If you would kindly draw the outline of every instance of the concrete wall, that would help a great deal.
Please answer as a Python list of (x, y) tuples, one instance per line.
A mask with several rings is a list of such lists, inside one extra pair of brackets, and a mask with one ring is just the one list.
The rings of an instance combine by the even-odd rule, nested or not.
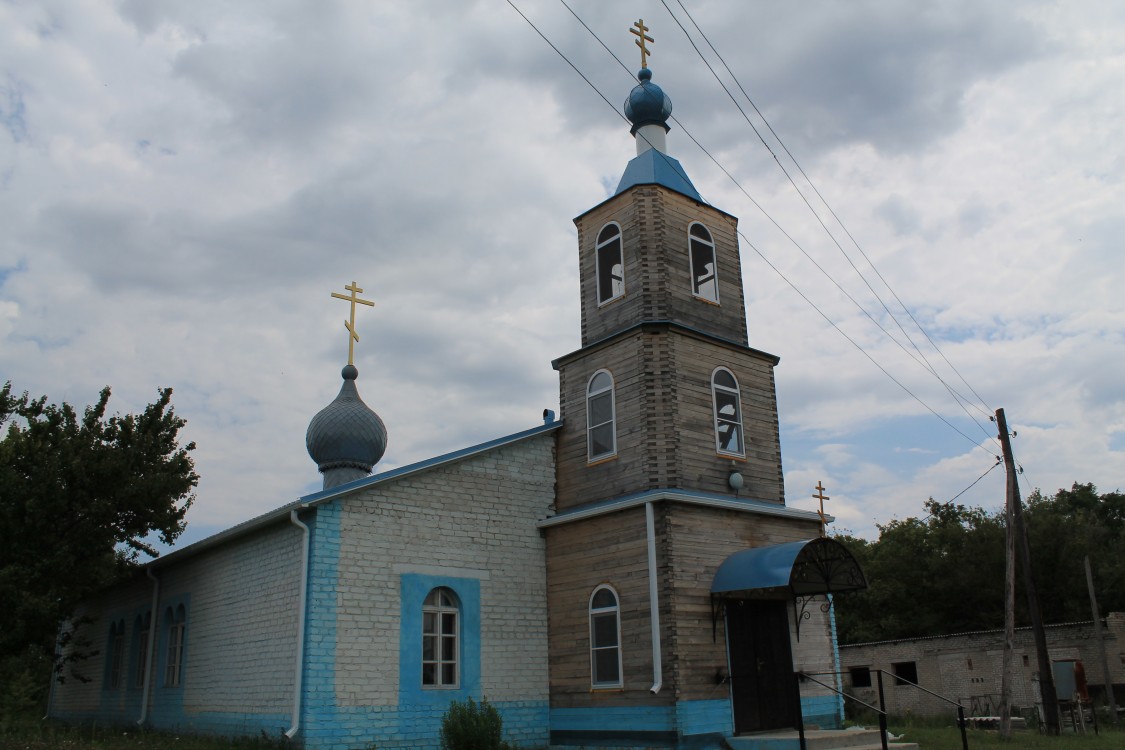
[[(999, 706), (1003, 649), (1002, 631), (996, 630), (954, 635), (840, 646), (841, 668), (846, 671), (853, 667), (880, 668), (893, 673), (895, 663), (915, 663), (919, 684), (963, 704), (967, 715), (997, 715)], [(1095, 693), (1103, 683), (1102, 660), (1091, 622), (1046, 626), (1048, 649), (1053, 661), (1078, 660), (1083, 662), (1088, 684)], [(1022, 707), (1033, 707), (1032, 677), (1038, 673), (1037, 658), (1032, 633), (1028, 627), (1016, 630), (1012, 704)], [(887, 708), (893, 714), (945, 715), (954, 713), (956, 709), (909, 686), (896, 684), (895, 679), (884, 676), (884, 692)], [(1113, 684), (1118, 686), (1118, 695), (1125, 691), (1125, 613), (1112, 613), (1106, 619), (1106, 644)], [(872, 687), (856, 688), (850, 675), (844, 677), (848, 691), (868, 703), (878, 705), (875, 677), (872, 673)]]

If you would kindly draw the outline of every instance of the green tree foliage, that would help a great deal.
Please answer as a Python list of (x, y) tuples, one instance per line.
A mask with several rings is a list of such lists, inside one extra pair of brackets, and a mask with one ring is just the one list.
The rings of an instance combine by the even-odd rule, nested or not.
[(1074, 483), (1070, 490), (1061, 489), (1053, 496), (1044, 496), (1037, 490), (1031, 493), (1024, 515), (1032, 552), (1032, 562), (1046, 623), (1089, 620), (1091, 615), (1083, 558), (1089, 554), (1101, 615), (1111, 611), (1125, 611), (1125, 494), (1114, 492), (1098, 495), (1095, 485)]
[[(1006, 520), (1002, 510), (992, 511), (929, 500), (925, 505), (928, 516), (895, 521), (879, 526), (880, 538), (873, 542), (846, 535), (836, 537), (857, 557), (869, 580), (868, 591), (838, 597), (835, 605), (840, 642), (853, 643), (998, 628), (1003, 627), (1003, 593)], [(1060, 490), (1052, 497), (1033, 491), (1024, 512), (1037, 586), (1046, 622), (1089, 620), (1091, 615), (1083, 565), (1084, 555), (1090, 555), (1102, 613), (1125, 610), (1125, 495), (1116, 492), (1099, 495), (1092, 484), (1076, 484), (1069, 490)], [(1022, 575), (1017, 577), (1017, 625), (1027, 625)]]
[[(106, 416), (110, 388), (103, 389), (97, 402), (80, 414), (68, 404), (47, 404), (46, 399), (12, 395), (10, 382), (0, 389), (0, 426), (8, 425), (0, 443), (0, 665), (25, 665), (53, 658), (60, 622), (72, 617), (79, 602), (96, 591), (128, 575), (144, 555), (158, 554), (145, 539), (152, 535), (169, 544), (185, 529), (184, 518), (198, 480), (189, 454), (195, 444), (179, 445), (177, 437), (185, 421), (176, 416), (170, 404), (171, 389), (160, 389), (158, 399), (139, 414)], [(74, 672), (55, 665), (61, 677)], [(64, 630), (62, 638), (73, 638), (73, 632)]]

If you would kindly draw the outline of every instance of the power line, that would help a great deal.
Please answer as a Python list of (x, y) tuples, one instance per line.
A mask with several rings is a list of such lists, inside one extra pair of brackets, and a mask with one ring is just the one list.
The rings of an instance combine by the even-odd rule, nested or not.
[[(837, 289), (842, 294), (880, 330), (885, 335), (901, 349), (906, 355), (910, 357), (920, 366), (932, 375), (953, 395), (954, 399), (966, 414), (970, 420), (977, 424), (987, 437), (991, 437), (990, 433), (982, 426), (964, 406), (961, 400), (965, 398), (949, 386), (940, 376), (928, 361), (926, 361), (924, 356), (905, 331), (885, 304), (883, 304), (884, 309), (896, 323), (903, 332), (907, 339), (913, 346), (918, 355), (913, 354), (894, 336), (888, 331), (883, 326), (867, 309), (836, 281), (827, 270), (810, 255), (801, 244), (794, 239), (765, 209), (756, 199), (751, 196), (747, 190), (743, 186), (718, 160), (694, 135), (688, 128), (673, 115), (671, 118), (684, 132), (688, 137), (704, 154), (708, 156), (712, 161), (727, 177), (745, 196), (775, 227), (779, 231), (822, 273)], [(568, 10), (583, 27), (606, 51), (630, 77), (632, 79), (632, 72), (600, 38), (571, 7), (565, 0), (560, 0), (561, 4)], [(782, 171), (785, 172), (784, 168), (777, 159), (776, 155), (772, 151), (760, 134), (750, 121), (749, 118), (746, 118), (748, 123), (758, 136), (762, 143), (771, 153), (774, 157)], [(936, 414), (938, 413), (932, 409), (911, 392), (907, 389), (905, 390), (917, 399), (932, 412)], [(799, 195), (801, 195), (800, 191), (790, 177), (790, 182), (797, 191)], [(868, 283), (868, 287), (876, 297), (882, 304), (882, 301), (870, 286)], [(831, 234), (821, 220), (821, 225), (829, 235), (831, 238)], [(852, 266), (860, 276), (862, 280), (862, 275), (853, 263)], [(828, 319), (814, 304), (814, 309), (821, 313), (822, 316)], [(901, 387), (904, 387), (901, 383), (893, 378), (890, 378)], [(876, 363), (879, 368), (890, 377), (886, 370)], [(687, 35), (690, 42), (695, 46), (685, 29), (685, 35)], [(850, 337), (848, 340), (855, 345), (857, 344)], [(816, 215), (815, 210), (809, 205), (810, 210)], [(742, 111), (741, 108), (735, 100), (735, 105)], [(970, 438), (970, 441), (977, 445), (976, 441)], [(708, 66), (714, 76), (714, 70), (710, 68), (709, 63)], [(808, 301), (808, 299), (804, 294), (800, 295)], [(703, 59), (705, 64), (708, 62), (700, 55), (701, 59)], [(665, 154), (660, 153), (663, 158), (667, 158)], [(607, 101), (605, 96), (601, 96), (602, 99)], [(696, 47), (697, 55), (699, 52), (698, 47)], [(745, 112), (743, 112), (744, 119), (746, 117)], [(770, 264), (776, 272), (777, 269)], [(961, 434), (964, 435), (964, 433), (960, 433), (960, 430), (956, 430)], [(589, 81), (584, 76), (583, 79)], [(838, 242), (836, 247), (840, 247)], [(676, 20), (674, 15), (672, 19)], [(806, 205), (808, 205), (808, 201), (806, 200)], [(748, 239), (746, 243), (750, 244)], [(841, 252), (843, 252), (843, 248), (841, 247)], [(727, 95), (730, 96), (729, 90)], [(789, 174), (786, 172), (787, 178)], [(834, 237), (832, 241), (836, 241)], [(919, 360), (919, 356), (921, 356), (921, 360)], [(680, 29), (683, 29), (682, 24)], [(719, 85), (722, 85), (721, 80)], [(733, 102), (734, 101), (733, 97), (731, 97)], [(847, 257), (846, 251), (844, 254)], [(851, 262), (850, 258), (847, 259)]]
[(951, 498), (948, 502), (951, 503), (956, 500), (979, 482), (990, 473), (998, 466), (1002, 464), (1002, 460), (998, 458), (996, 462), (979, 477), (971, 483), (964, 489), (956, 495)]
[[(771, 262), (740, 230), (739, 235), (780, 277), (839, 333), (862, 353), (893, 382), (946, 425), (977, 447), (982, 448), (977, 441), (967, 435), (926, 403), (896, 378), (859, 344), (849, 336)], [(872, 315), (839, 285), (804, 249), (742, 186), (738, 181), (694, 136), (681, 122), (672, 117), (694, 144), (716, 164), (720, 169), (766, 217), (780, 231), (862, 312), (893, 341), (909, 355), (914, 358), (907, 350), (876, 321)], [(608, 99), (578, 68), (511, 0), (505, 0), (535, 31), (582, 79), (608, 105), (623, 119), (627, 120)], [(633, 78), (628, 69), (564, 0), (559, 0), (582, 25)], [(668, 159), (667, 155), (657, 150), (662, 158)]]
[[(798, 195), (836, 247), (924, 362), (924, 366), (942, 385), (966, 414), (988, 436), (988, 431), (968, 410), (964, 404), (971, 404), (988, 417), (988, 412), (983, 411), (946, 382), (928, 360), (916, 343), (836, 238), (796, 183), (793, 178), (729, 89), (693, 40), (690, 34), (673, 12), (665, 0), (660, 0), (668, 14), (679, 27), (699, 57), (771, 156)], [(888, 289), (937, 351), (941, 351), (894, 292), (827, 202), (743, 87), (724, 59), (681, 1), (677, 0), (678, 4), (721, 62), (744, 96), (832, 215)], [(882, 332), (897, 343), (893, 336), (881, 326), (877, 324)], [(965, 381), (966, 386), (984, 403), (969, 384)]]

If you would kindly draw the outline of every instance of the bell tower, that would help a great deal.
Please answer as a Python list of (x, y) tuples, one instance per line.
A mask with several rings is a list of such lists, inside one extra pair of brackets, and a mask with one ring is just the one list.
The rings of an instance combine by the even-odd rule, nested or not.
[(575, 219), (578, 232), (581, 303), (582, 348), (553, 362), (560, 375), (560, 401), (564, 425), (559, 444), (559, 509), (651, 490), (692, 490), (783, 503), (777, 411), (773, 373), (778, 358), (749, 347), (736, 218), (704, 202), (679, 162), (666, 152), (672, 102), (644, 67), (624, 106), (638, 153), (628, 164), (614, 195)]
[[(706, 203), (665, 144), (672, 104), (645, 64), (646, 27), (639, 20), (633, 31), (642, 50), (642, 68), (624, 106), (637, 147), (613, 196), (577, 217), (582, 347), (553, 362), (560, 375), (562, 426), (556, 434), (556, 514), (539, 522), (546, 544), (552, 744), (621, 747), (717, 746), (717, 737), (794, 725), (798, 690), (803, 712), (826, 724), (836, 721), (831, 698), (797, 686), (794, 668), (812, 672), (834, 669), (829, 629), (823, 617), (797, 641), (787, 602), (788, 589), (739, 575), (737, 584), (714, 587), (721, 567), (741, 553), (766, 547), (769, 560), (805, 547), (820, 532), (817, 514), (785, 507), (774, 374), (777, 357), (749, 347), (736, 218)], [(777, 705), (761, 704), (763, 694), (775, 697)]]

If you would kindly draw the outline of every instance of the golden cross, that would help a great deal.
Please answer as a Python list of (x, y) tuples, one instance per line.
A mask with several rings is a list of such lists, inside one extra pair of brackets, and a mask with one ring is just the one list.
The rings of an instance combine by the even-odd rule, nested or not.
[(650, 53), (646, 46), (645, 42), (654, 42), (654, 39), (646, 34), (650, 29), (644, 25), (643, 19), (639, 19), (629, 31), (639, 38), (634, 42), (641, 49), (641, 68), (647, 67), (647, 57)]
[(354, 365), (354, 343), (359, 341), (359, 336), (355, 329), (355, 312), (357, 303), (369, 306), (374, 306), (374, 302), (368, 300), (360, 299), (357, 295), (363, 292), (363, 289), (358, 287), (354, 279), (351, 284), (344, 287), (348, 291), (352, 293), (348, 296), (333, 292), (331, 295), (334, 298), (342, 299), (350, 302), (350, 319), (345, 322), (345, 327), (349, 332), (349, 354), (348, 365)]
[(820, 519), (821, 531), (821, 536), (826, 538), (826, 528), (827, 518), (824, 512), (824, 501), (831, 498), (823, 494), (825, 489), (819, 479), (816, 488), (818, 492), (812, 496), (820, 501), (818, 513)]

